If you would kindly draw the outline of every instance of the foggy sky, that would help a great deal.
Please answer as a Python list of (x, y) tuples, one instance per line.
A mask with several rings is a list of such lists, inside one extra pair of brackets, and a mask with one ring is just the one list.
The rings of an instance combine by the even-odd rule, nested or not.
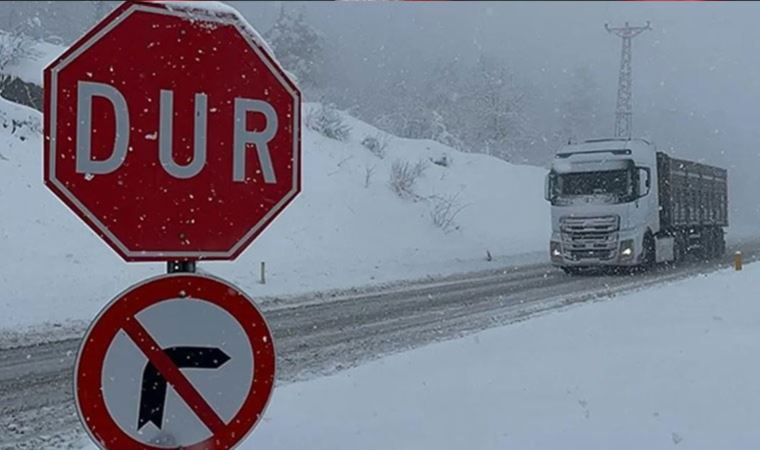
[[(457, 2), (330, 3), (286, 2), (285, 8), (302, 10), (307, 18), (337, 48), (344, 77), (340, 82), (372, 90), (372, 80), (395, 72), (413, 77), (438, 60), (457, 58), (465, 63), (483, 52), (500, 57), (537, 88), (538, 102), (547, 106), (556, 104), (569, 73), (579, 66), (589, 67), (604, 98), (600, 129), (612, 131), (621, 41), (605, 31), (604, 24), (621, 25), (626, 21), (636, 26), (650, 20), (653, 28), (633, 40), (633, 71), (634, 135), (652, 138), (660, 148), (672, 154), (729, 168), (733, 218), (752, 228), (760, 218), (755, 179), (760, 163), (760, 50), (759, 4), (751, 2), (718, 3), (576, 2)], [(264, 3), (231, 2), (258, 28), (268, 29), (279, 11), (280, 2)]]
[[(561, 83), (565, 72), (580, 66), (589, 66), (608, 102), (608, 127), (611, 131), (619, 63), (620, 39), (607, 33), (603, 24), (621, 25), (625, 20), (637, 25), (651, 19), (653, 29), (634, 39), (634, 125), (636, 134), (647, 134), (659, 141), (668, 140), (661, 120), (646, 120), (649, 109), (667, 111), (681, 121), (691, 113), (709, 119), (720, 133), (729, 133), (728, 127), (739, 126), (734, 132), (757, 138), (756, 127), (747, 119), (758, 116), (760, 93), (760, 53), (755, 49), (760, 33), (755, 22), (760, 15), (760, 3), (676, 3), (556, 2), (365, 3), (287, 2), (286, 8), (299, 9), (339, 50), (346, 79), (357, 83), (398, 71), (414, 76), (416, 69), (444, 58), (459, 58), (464, 63), (475, 58), (481, 51), (501, 57), (520, 74), (551, 94), (553, 84)], [(267, 30), (277, 14), (281, 2), (231, 2), (256, 26)]]
[[(435, 62), (457, 60), (466, 65), (483, 53), (500, 58), (517, 75), (531, 83), (534, 110), (532, 118), (538, 128), (546, 128), (567, 91), (570, 76), (576, 68), (587, 67), (598, 85), (600, 115), (598, 128), (612, 134), (621, 39), (607, 33), (603, 24), (620, 25), (627, 21), (636, 26), (650, 20), (653, 28), (633, 40), (633, 135), (652, 138), (660, 148), (676, 156), (698, 160), (729, 168), (732, 219), (755, 229), (760, 217), (755, 179), (760, 163), (760, 133), (757, 124), (760, 113), (760, 30), (756, 23), (760, 13), (760, 4), (752, 2), (529, 2), (231, 2), (262, 34), (272, 25), (281, 7), (303, 11), (308, 22), (324, 34), (332, 49), (329, 64), (337, 69), (331, 82), (349, 92), (349, 106), (366, 102), (366, 94), (380, 90), (382, 82), (400, 74), (412, 80), (426, 77)], [(46, 13), (60, 17), (47, 25), (70, 41), (92, 24), (92, 2), (44, 2)], [(20, 7), (18, 2), (1, 2), (0, 11)]]

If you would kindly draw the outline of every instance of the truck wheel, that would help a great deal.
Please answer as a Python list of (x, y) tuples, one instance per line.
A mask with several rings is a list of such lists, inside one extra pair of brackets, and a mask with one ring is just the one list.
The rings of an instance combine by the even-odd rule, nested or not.
[(711, 252), (711, 258), (719, 258), (723, 256), (725, 252), (725, 240), (723, 230), (719, 227), (712, 227), (711, 230), (711, 239), (712, 243)]
[(704, 238), (703, 243), (705, 251), (705, 259), (713, 259), (717, 258), (720, 254), (720, 244), (719, 240), (721, 236), (719, 230), (715, 227), (711, 227), (704, 230)]
[(641, 267), (645, 269), (648, 269), (654, 266), (656, 261), (655, 248), (655, 242), (654, 238), (651, 233), (647, 232), (644, 236), (643, 243), (643, 253)]
[(677, 234), (673, 236), (673, 260), (671, 264), (675, 265), (681, 262), (684, 258), (684, 251), (683, 242)]
[(712, 232), (712, 228), (702, 228), (700, 231), (700, 235), (701, 255), (703, 260), (707, 260), (712, 259), (714, 253), (714, 249)]
[(718, 236), (717, 229), (713, 227), (710, 230), (710, 258), (713, 259), (717, 258), (719, 252), (718, 243)]
[(725, 254), (725, 236), (723, 231), (722, 228), (718, 227), (717, 229), (716, 227), (717, 239), (717, 252), (716, 257), (720, 258), (724, 256)]

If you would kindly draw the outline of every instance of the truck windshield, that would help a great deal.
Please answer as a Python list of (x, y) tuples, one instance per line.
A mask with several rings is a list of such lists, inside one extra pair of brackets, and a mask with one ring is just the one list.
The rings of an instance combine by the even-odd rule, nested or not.
[(625, 201), (633, 191), (632, 172), (626, 169), (619, 170), (584, 172), (556, 174), (554, 190), (554, 195), (557, 197), (600, 196), (607, 197), (609, 201), (620, 202)]

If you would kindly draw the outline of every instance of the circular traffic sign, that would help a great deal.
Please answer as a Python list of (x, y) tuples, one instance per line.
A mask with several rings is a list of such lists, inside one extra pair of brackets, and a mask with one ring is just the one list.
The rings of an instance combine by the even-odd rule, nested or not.
[(45, 69), (45, 154), (45, 184), (126, 261), (217, 259), (235, 259), (301, 191), (301, 93), (273, 56), (264, 42), (243, 17), (232, 8), (210, 2), (167, 2), (129, 1), (123, 3)]
[(157, 277), (135, 285), (119, 295), (104, 308), (86, 333), (77, 358), (74, 388), (78, 413), (87, 432), (100, 447), (107, 450), (164, 450), (168, 449), (207, 450), (230, 450), (247, 435), (260, 419), (272, 393), (275, 376), (275, 350), (271, 334), (263, 317), (251, 300), (235, 286), (214, 277), (195, 274), (171, 274)]

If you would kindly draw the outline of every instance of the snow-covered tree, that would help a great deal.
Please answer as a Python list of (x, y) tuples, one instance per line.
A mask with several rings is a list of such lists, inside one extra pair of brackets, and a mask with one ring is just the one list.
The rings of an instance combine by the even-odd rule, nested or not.
[(17, 31), (5, 32), (0, 30), (0, 73), (3, 73), (7, 67), (17, 62), (25, 56), (29, 56), (32, 52), (33, 41), (25, 34)]
[(383, 85), (378, 88), (376, 92), (383, 93), (372, 102), (377, 111), (372, 120), (382, 129), (398, 136), (415, 139), (431, 138), (430, 126), (432, 117), (425, 103), (425, 96), (420, 92), (424, 92), (414, 80), (409, 79), (408, 75), (402, 70), (385, 80)]
[(436, 110), (432, 110), (431, 113), (432, 117), (431, 130), (432, 134), (430, 138), (436, 141), (460, 150), (464, 150), (467, 148), (457, 134), (451, 132), (450, 127), (443, 115)]
[(571, 81), (568, 93), (561, 103), (558, 108), (559, 118), (559, 129), (556, 134), (555, 140), (560, 144), (567, 143), (568, 141), (577, 142), (590, 137), (596, 137), (599, 129), (598, 118), (598, 87), (588, 67), (579, 67), (571, 73)]
[(464, 123), (463, 116), (459, 111), (458, 105), (462, 99), (463, 80), (460, 61), (456, 58), (449, 61), (443, 61), (436, 64), (432, 74), (428, 78), (424, 89), (425, 97), (424, 102), (430, 116), (430, 134), (429, 138), (461, 150), (470, 150), (461, 138)]
[(324, 66), (326, 44), (324, 36), (305, 21), (303, 13), (286, 9), (283, 3), (277, 21), (263, 36), (272, 49), (279, 62), (296, 77), (300, 87), (313, 96), (324, 84)]
[(483, 54), (466, 77), (461, 97), (457, 103), (458, 109), (465, 119), (460, 137), (475, 151), (489, 154), (505, 159), (510, 159), (513, 154), (521, 149), (529, 139), (528, 122), (525, 111), (526, 95), (526, 87), (517, 82), (516, 78), (501, 61)]
[(35, 55), (34, 48), (35, 40), (41, 38), (44, 27), (38, 5), (33, 2), (13, 2), (10, 6), (0, 9), (0, 75), (3, 81), (7, 83), (8, 74), (6, 72), (7, 68), (25, 57), (29, 57)]
[(8, 68), (23, 58), (34, 55), (33, 47), (34, 41), (27, 35), (18, 29), (8, 31), (4, 31), (0, 30), (0, 95), (14, 77), (8, 72)]
[(402, 137), (432, 139), (461, 150), (488, 153), (501, 158), (510, 159), (519, 152), (530, 151), (530, 136), (526, 111), (527, 87), (522, 83), (497, 59), (483, 56), (473, 65), (468, 67), (458, 60), (444, 61), (432, 65), (427, 75), (418, 80), (411, 79), (402, 71), (378, 89), (383, 98), (373, 100), (377, 114), (369, 120), (385, 130)]

